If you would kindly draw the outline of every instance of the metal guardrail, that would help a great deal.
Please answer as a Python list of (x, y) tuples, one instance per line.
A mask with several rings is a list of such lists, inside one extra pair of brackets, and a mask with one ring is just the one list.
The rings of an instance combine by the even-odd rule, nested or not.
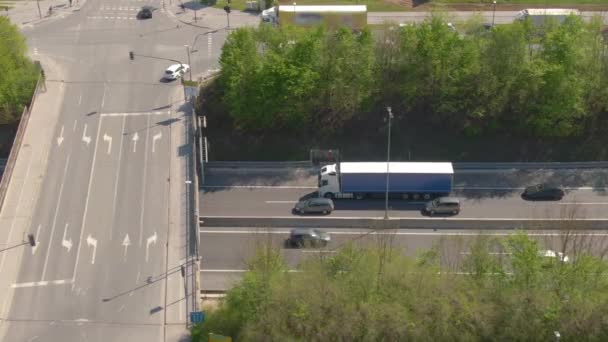
[[(519, 169), (523, 170), (530, 169), (587, 169), (608, 168), (608, 161), (594, 161), (590, 162), (454, 162), (452, 163), (455, 170), (475, 170), (492, 169), (496, 170), (505, 169)], [(311, 168), (313, 167), (310, 161), (213, 161), (209, 161), (206, 165), (207, 168), (214, 169), (253, 169), (258, 168), (262, 169), (266, 168), (270, 169), (279, 168)]]
[(296, 227), (319, 228), (348, 228), (371, 229), (394, 229), (398, 228), (407, 229), (452, 229), (485, 230), (520, 229), (533, 230), (547, 230), (574, 229), (599, 230), (608, 228), (608, 219), (574, 219), (552, 218), (526, 219), (491, 219), (447, 217), (419, 218), (391, 218), (387, 220), (379, 218), (354, 217), (350, 218), (312, 217), (232, 217), (209, 216), (200, 218), (200, 225), (206, 227), (271, 227), (292, 228)]
[(2, 209), (10, 181), (12, 177), (12, 173), (20, 150), (24, 134), (30, 118), (32, 108), (39, 91), (44, 82), (42, 75), (42, 69), (39, 62), (35, 62), (39, 67), (40, 73), (37, 81), (32, 99), (29, 107), (25, 105), (18, 127), (9, 156), (0, 181), (0, 212)]

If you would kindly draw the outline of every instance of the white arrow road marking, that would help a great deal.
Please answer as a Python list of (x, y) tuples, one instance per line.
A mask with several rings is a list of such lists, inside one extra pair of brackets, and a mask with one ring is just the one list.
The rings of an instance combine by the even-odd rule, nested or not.
[(128, 248), (131, 244), (128, 234), (126, 234), (122, 244), (124, 247), (124, 261), (126, 261), (127, 257), (127, 250)]
[(61, 131), (59, 137), (57, 137), (57, 145), (60, 146), (61, 146), (62, 143), (64, 139), (63, 135), (64, 133), (64, 127), (62, 124)]
[(153, 136), (153, 139), (152, 152), (155, 152), (155, 144), (156, 140), (158, 140), (162, 138), (162, 132), (159, 132)]
[(95, 259), (97, 244), (97, 240), (95, 239), (89, 234), (87, 238), (87, 243), (89, 247), (93, 246), (93, 250), (91, 262), (93, 264), (95, 263)]
[(136, 148), (137, 142), (139, 139), (138, 131), (137, 133), (136, 131), (132, 138), (133, 144), (133, 152), (136, 152)]
[(157, 239), (157, 233), (155, 232), (153, 236), (151, 236), (147, 239), (146, 252), (146, 262), (148, 262), (149, 256), (149, 247), (152, 242), (155, 246)]
[(112, 137), (104, 133), (103, 138), (104, 142), (108, 142), (108, 148), (107, 153), (109, 154), (111, 153), (112, 141)]
[(72, 247), (72, 239), (70, 238), (66, 240), (66, 237), (69, 224), (67, 222), (65, 225), (64, 232), (62, 240), (62, 246), (66, 248), (68, 253), (69, 253)]
[(91, 137), (86, 135), (87, 129), (87, 124), (84, 124), (84, 129), (83, 133), (82, 140), (83, 141), (87, 144), (87, 146), (89, 145), (91, 141)]
[(37, 249), (39, 245), (39, 242), (38, 237), (41, 229), (41, 225), (39, 225), (37, 229), (36, 235), (35, 236), (35, 240), (36, 244), (33, 248), (32, 246), (32, 255), (34, 255), (35, 254)]

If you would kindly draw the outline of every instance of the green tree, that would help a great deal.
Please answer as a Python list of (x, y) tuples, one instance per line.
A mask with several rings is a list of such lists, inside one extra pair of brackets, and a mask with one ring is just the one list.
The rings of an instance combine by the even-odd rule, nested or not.
[(15, 25), (11, 24), (7, 17), (0, 17), (0, 73), (3, 77), (0, 77), (0, 124), (5, 124), (14, 122), (19, 120), (24, 106), (29, 104), (39, 74), (37, 68), (30, 60), (25, 57), (26, 50), (25, 39), (18, 31)]

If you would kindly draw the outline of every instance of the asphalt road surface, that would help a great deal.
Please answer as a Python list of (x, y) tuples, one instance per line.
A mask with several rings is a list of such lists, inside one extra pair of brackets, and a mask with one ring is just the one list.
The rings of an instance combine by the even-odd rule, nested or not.
[[(454, 195), (462, 199), (460, 218), (529, 218), (533, 219), (573, 217), (580, 218), (608, 218), (608, 199), (605, 186), (608, 181), (608, 172), (600, 169), (582, 170), (478, 170), (456, 171), (454, 179)], [(292, 216), (291, 210), (298, 200), (315, 195), (317, 179), (314, 170), (300, 169), (267, 170), (239, 172), (226, 169), (209, 169), (206, 174), (204, 187), (200, 193), (200, 216), (226, 216), (233, 217), (246, 216), (281, 217)], [(329, 216), (334, 217), (384, 217), (384, 200), (335, 200), (336, 210)], [(520, 196), (523, 188), (539, 182), (547, 182), (561, 185), (566, 188), (566, 196), (560, 201), (523, 201)], [(398, 200), (390, 200), (389, 207), (391, 217), (412, 217), (425, 218), (421, 211), (425, 202), (410, 202)]]
[[(414, 229), (385, 231), (381, 233), (374, 233), (368, 230), (337, 228), (328, 228), (322, 229), (330, 234), (332, 240), (326, 248), (287, 249), (282, 246), (289, 233), (289, 228), (279, 228), (257, 229), (232, 227), (201, 227), (200, 233), (201, 249), (201, 270), (200, 274), (201, 290), (209, 292), (226, 290), (239, 280), (248, 267), (247, 263), (254, 255), (256, 250), (263, 246), (270, 246), (279, 251), (291, 270), (297, 270), (300, 263), (306, 259), (326, 255), (331, 255), (347, 244), (363, 247), (377, 247), (384, 242), (412, 257), (436, 245), (441, 255), (441, 260), (444, 265), (458, 265), (470, 252), (470, 246), (481, 234), (496, 238), (503, 238), (514, 232), (510, 230), (475, 231), (471, 230), (442, 230)], [(550, 231), (535, 231), (528, 234), (539, 242), (539, 248), (570, 252), (576, 246), (597, 255), (605, 255), (608, 250), (608, 233), (601, 231), (586, 232), (581, 231), (569, 236), (562, 232)], [(497, 257), (507, 252), (497, 249), (494, 253)]]
[[(443, 13), (448, 20), (457, 24), (458, 22), (470, 19), (477, 16), (481, 18), (483, 22), (487, 23), (504, 24), (512, 23), (517, 15), (518, 11), (481, 11), (477, 12), (473, 11), (452, 11)], [(401, 23), (417, 23), (422, 22), (432, 14), (431, 12), (370, 12), (368, 15), (368, 24), (381, 24), (386, 22)], [(584, 19), (589, 20), (595, 15), (599, 15), (603, 18), (604, 22), (608, 22), (608, 15), (603, 12), (596, 12), (582, 11), (581, 13)]]
[[(170, 175), (171, 153), (182, 147), (171, 143), (179, 138), (172, 134), (178, 125), (186, 125), (188, 118), (179, 115), (183, 101), (183, 92), (179, 82), (160, 82), (164, 69), (173, 62), (167, 60), (141, 57), (142, 55), (186, 61), (186, 47), (202, 30), (183, 25), (179, 27), (158, 10), (151, 20), (135, 20), (137, 9), (144, 4), (161, 7), (161, 1), (112, 0), (108, 1), (88, 0), (81, 10), (62, 20), (43, 23), (25, 32), (34, 60), (37, 56), (54, 59), (67, 73), (58, 79), (48, 79), (46, 84), (60, 83), (65, 93), (44, 182), (29, 231), (36, 235), (37, 247), (24, 249), (17, 281), (8, 289), (3, 289), (4, 341), (161, 341), (168, 337), (167, 324), (186, 322), (187, 314), (183, 300), (168, 301), (172, 293), (184, 293), (183, 283), (168, 281), (169, 277), (179, 277), (180, 270), (168, 266), (167, 243), (169, 232), (169, 211), (170, 195)], [(206, 45), (190, 57), (194, 75), (217, 67), (217, 57), (225, 33), (209, 33)], [(129, 50), (138, 55), (134, 61), (129, 60)]]

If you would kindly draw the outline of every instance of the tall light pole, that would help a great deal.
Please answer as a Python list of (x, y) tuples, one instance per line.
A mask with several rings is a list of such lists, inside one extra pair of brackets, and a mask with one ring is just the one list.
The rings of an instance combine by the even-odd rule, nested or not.
[(296, 12), (296, 2), (293, 2), (294, 10), (294, 16), (293, 14), (294, 18), (294, 22), (295, 22)]
[(390, 167), (389, 169), (390, 161), (390, 156), (391, 134), (391, 122), (393, 118), (392, 110), (390, 106), (387, 107), (388, 115), (388, 128), (387, 151), (386, 174), (386, 178), (385, 201), (385, 214), (384, 219), (388, 219), (388, 205), (389, 185), (389, 175)]
[(189, 72), (189, 78), (191, 82), (192, 80), (192, 67), (190, 59), (190, 49), (189, 45), (184, 45), (186, 48), (188, 60)]
[(492, 24), (492, 29), (494, 26), (495, 20), (495, 16), (496, 2), (497, 4), (496, 0), (493, 0), (493, 9)]

